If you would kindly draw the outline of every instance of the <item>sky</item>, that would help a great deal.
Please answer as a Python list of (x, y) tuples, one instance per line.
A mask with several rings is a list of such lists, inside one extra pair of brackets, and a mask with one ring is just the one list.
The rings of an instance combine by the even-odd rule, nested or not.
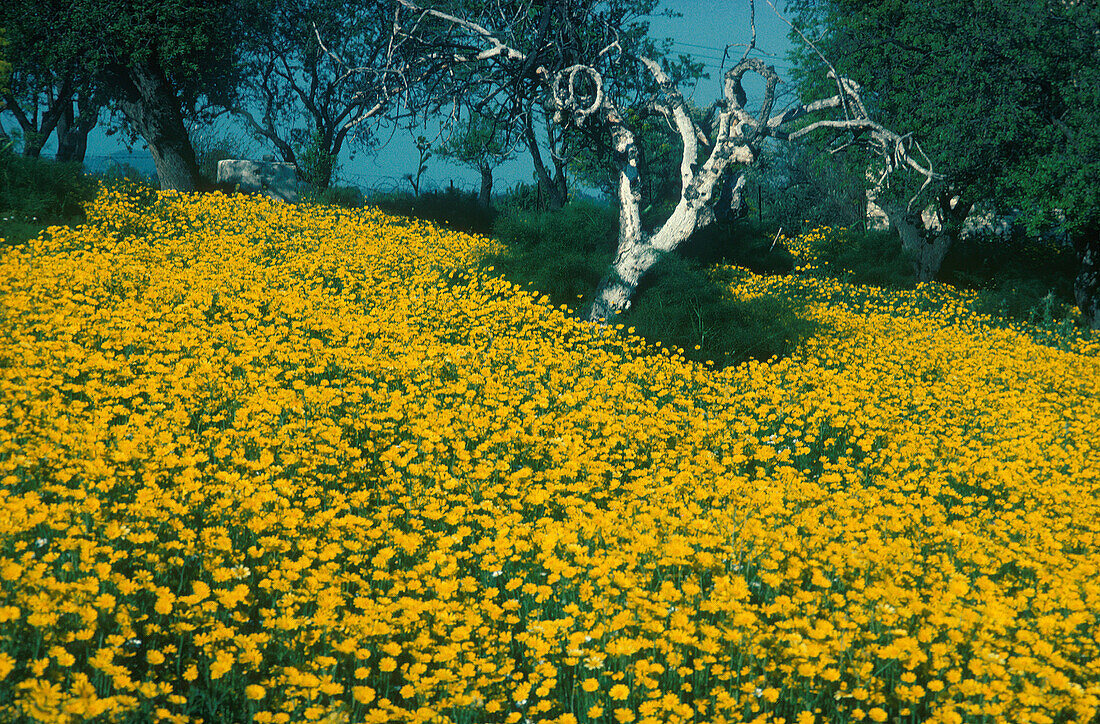
[[(651, 36), (672, 38), (674, 52), (686, 54), (703, 63), (710, 76), (693, 89), (684, 89), (698, 105), (707, 106), (720, 95), (719, 70), (724, 48), (728, 45), (733, 61), (739, 59), (752, 37), (749, 0), (665, 0), (660, 7), (679, 13), (679, 18), (651, 17)], [(400, 130), (385, 133), (386, 142), (380, 149), (358, 153), (352, 158), (346, 153), (342, 155), (337, 173), (338, 183), (358, 186), (365, 191), (387, 191), (410, 187), (403, 179), (405, 174), (415, 171), (418, 158), (414, 140), (416, 133)], [(774, 65), (782, 78), (789, 65), (785, 56), (791, 44), (787, 38), (788, 27), (765, 0), (756, 0), (755, 18), (757, 33), (755, 55)], [(118, 142), (118, 136), (108, 137), (97, 127), (90, 136), (86, 164), (89, 170), (99, 170), (113, 161), (124, 162), (150, 173), (153, 167), (148, 151), (138, 146), (130, 153)], [(429, 159), (422, 188), (444, 188), (451, 184), (469, 190), (478, 189), (479, 176), (476, 172), (435, 157)], [(532, 182), (534, 172), (529, 158), (524, 151), (495, 171), (495, 191), (499, 192), (519, 182)], [(253, 142), (244, 141), (246, 156), (258, 159), (274, 150)], [(223, 127), (215, 131), (214, 136), (226, 135), (241, 140), (247, 136), (241, 128)], [(751, 108), (755, 93), (751, 75), (745, 82)], [(10, 118), (5, 118), (5, 128), (14, 125)], [(773, 0), (781, 10), (782, 0)]]

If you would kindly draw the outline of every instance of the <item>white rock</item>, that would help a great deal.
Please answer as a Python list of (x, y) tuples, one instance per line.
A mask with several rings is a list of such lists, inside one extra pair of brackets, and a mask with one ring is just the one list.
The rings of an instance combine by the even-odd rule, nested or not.
[(217, 172), (217, 183), (233, 184), (241, 191), (261, 194), (291, 203), (298, 202), (298, 183), (296, 166), (291, 163), (228, 159), (219, 161)]

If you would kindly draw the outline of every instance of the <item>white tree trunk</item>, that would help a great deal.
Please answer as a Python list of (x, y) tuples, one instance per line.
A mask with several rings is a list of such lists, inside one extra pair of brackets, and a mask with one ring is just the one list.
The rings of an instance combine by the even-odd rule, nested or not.
[(636, 151), (632, 135), (622, 122), (617, 112), (604, 116), (611, 126), (618, 158), (626, 159), (626, 166), (621, 162), (619, 193), (620, 213), (619, 244), (611, 270), (598, 289), (589, 314), (590, 321), (605, 321), (628, 308), (633, 294), (642, 278), (665, 254), (674, 250), (690, 237), (699, 226), (703, 213), (710, 220), (710, 206), (719, 182), (727, 168), (734, 163), (752, 164), (757, 154), (740, 131), (749, 120), (736, 116), (732, 109), (719, 114), (718, 132), (711, 153), (701, 168), (697, 168), (699, 131), (688, 115), (683, 97), (660, 67), (645, 57), (643, 62), (654, 76), (668, 100), (668, 105), (662, 109), (678, 129), (683, 147), (681, 166), (681, 197), (669, 218), (654, 234), (648, 236), (641, 227), (637, 181)]
[[(627, 55), (617, 39), (583, 63), (559, 69), (538, 65), (538, 60), (505, 44), (490, 30), (469, 20), (421, 6), (411, 0), (399, 0), (394, 22), (403, 43), (417, 37), (415, 29), (427, 16), (449, 23), (467, 37), (443, 52), (433, 47), (425, 67), (437, 72), (437, 62), (446, 57), (446, 64), (490, 63), (511, 73), (517, 63), (535, 73), (551, 97), (555, 122), (580, 127), (595, 116), (610, 130), (619, 177), (620, 228), (618, 249), (609, 274), (600, 285), (590, 313), (591, 321), (605, 321), (628, 307), (639, 282), (663, 255), (679, 247), (700, 225), (713, 219), (711, 207), (720, 180), (732, 164), (753, 164), (760, 144), (768, 137), (789, 141), (821, 128), (868, 135), (872, 149), (885, 160), (886, 175), (905, 167), (926, 179), (921, 191), (937, 176), (916, 140), (885, 128), (871, 120), (860, 96), (860, 86), (830, 69), (829, 77), (836, 83), (837, 95), (790, 108), (771, 117), (779, 75), (760, 59), (744, 57), (723, 75), (723, 98), (713, 106), (712, 143), (690, 118), (684, 98), (656, 61), (639, 58), (657, 82), (664, 100), (653, 105), (675, 126), (682, 142), (681, 197), (669, 219), (651, 236), (641, 227), (638, 154), (633, 134), (616, 105), (606, 96), (602, 77), (596, 66), (608, 59)], [(763, 77), (766, 88), (759, 112), (755, 117), (744, 108), (747, 96), (741, 82), (748, 71)], [(815, 121), (790, 133), (783, 127), (812, 113), (840, 109), (844, 111), (844, 119)], [(401, 26), (400, 7), (417, 13), (416, 18)], [(700, 142), (710, 150), (704, 164), (699, 166)], [(397, 78), (404, 78), (410, 65), (399, 67)]]

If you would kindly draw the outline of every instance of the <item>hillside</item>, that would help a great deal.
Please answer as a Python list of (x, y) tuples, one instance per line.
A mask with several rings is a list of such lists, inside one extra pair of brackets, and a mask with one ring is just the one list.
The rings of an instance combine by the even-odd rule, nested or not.
[(477, 267), (492, 241), (381, 213), (286, 205), (238, 196), (161, 194), (154, 200), (117, 191), (99, 196), (82, 228), (58, 227), (0, 256), (0, 703), (0, 718), (78, 721), (98, 715), (117, 721), (675, 722), (680, 721), (1094, 721), (1100, 706), (1100, 362), (1097, 341), (1061, 350), (971, 313), (938, 285), (891, 292), (798, 277), (739, 275), (730, 294), (784, 293), (806, 299), (822, 330), (789, 357), (714, 370), (613, 328), (596, 328)]

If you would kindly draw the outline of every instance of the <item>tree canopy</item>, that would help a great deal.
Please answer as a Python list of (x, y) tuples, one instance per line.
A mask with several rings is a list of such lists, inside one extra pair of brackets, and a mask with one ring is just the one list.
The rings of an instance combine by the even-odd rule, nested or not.
[(0, 26), (6, 27), (23, 50), (15, 64), (61, 74), (74, 71), (101, 84), (109, 100), (124, 114), (127, 124), (144, 139), (153, 155), (162, 187), (192, 189), (199, 183), (198, 171), (185, 123), (187, 119), (208, 120), (231, 101), (241, 80), (242, 67), (238, 56), (245, 27), (263, 20), (257, 4), (251, 0), (214, 0), (202, 4), (175, 0), (15, 0), (0, 7)]
[[(884, 122), (919, 138), (951, 196), (963, 199), (966, 205), (985, 200), (1006, 211), (1019, 211), (1031, 231), (1062, 231), (1074, 241), (1086, 273), (1095, 258), (1100, 230), (1100, 68), (1100, 10), (1095, 4), (1071, 0), (1023, 0), (1011, 3), (982, 0), (791, 0), (787, 5), (816, 48), (801, 46), (794, 52), (797, 76), (805, 88), (819, 84), (825, 56), (840, 73), (861, 79), (867, 98)], [(1095, 290), (1077, 300), (1095, 325), (1100, 319)]]

